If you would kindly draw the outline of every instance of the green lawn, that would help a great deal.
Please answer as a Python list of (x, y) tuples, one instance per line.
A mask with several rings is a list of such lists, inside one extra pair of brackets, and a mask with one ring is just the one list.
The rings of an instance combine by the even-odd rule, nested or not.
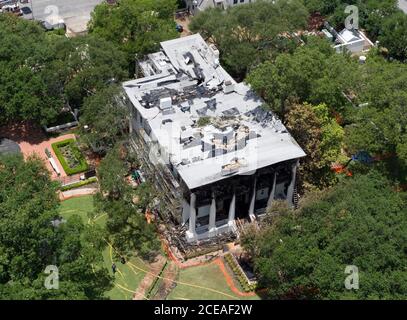
[(93, 213), (94, 209), (93, 200), (93, 196), (89, 195), (90, 196), (85, 196), (74, 198), (69, 199), (61, 202), (60, 211), (61, 215), (66, 219), (73, 215), (78, 215), (82, 218), (84, 223), (88, 223), (89, 219), (88, 217), (88, 213)]
[(179, 282), (173, 291), (169, 294), (168, 299), (171, 300), (190, 299), (205, 300), (221, 300), (244, 299), (259, 299), (259, 296), (247, 297), (237, 296), (229, 287), (219, 267), (215, 264), (209, 264), (207, 265), (193, 267), (181, 270), (179, 275), (178, 282)]
[[(225, 300), (238, 299), (260, 299), (256, 296), (252, 297), (244, 297), (236, 295), (229, 287), (219, 267), (215, 264), (193, 267), (181, 270), (179, 275), (177, 287), (169, 294), (168, 299), (195, 299), (206, 300), (211, 299), (216, 300), (227, 299)], [(102, 253), (106, 268), (112, 273), (111, 266), (114, 261), (118, 270), (115, 275), (115, 280), (114, 287), (105, 295), (114, 300), (126, 300), (131, 299), (134, 292), (143, 278), (145, 274), (144, 270), (148, 270), (148, 265), (138, 257), (134, 257), (123, 265), (115, 256), (113, 248), (108, 245)], [(94, 208), (92, 196), (84, 196), (66, 200), (61, 203), (60, 211), (62, 216), (66, 219), (75, 214), (80, 215), (85, 223), (96, 223), (104, 227), (106, 221), (106, 216), (102, 215), (89, 217), (88, 213), (92, 213)]]
[[(120, 263), (119, 259), (116, 259), (114, 253), (114, 249), (108, 245), (102, 253), (106, 268), (108, 269), (110, 274), (113, 275), (111, 268), (113, 261), (116, 265), (118, 270), (115, 275), (115, 280), (114, 287), (108, 292), (106, 294), (111, 300), (128, 300), (132, 298), (132, 292), (136, 289), (143, 278), (145, 273), (139, 269), (147, 270), (148, 266), (138, 257), (133, 258), (124, 265)], [(92, 216), (90, 220), (88, 213), (93, 213), (94, 208), (92, 196), (84, 196), (66, 200), (61, 202), (60, 211), (61, 215), (66, 219), (75, 214), (80, 216), (84, 223), (96, 223), (102, 226), (104, 226), (106, 222), (106, 215)]]

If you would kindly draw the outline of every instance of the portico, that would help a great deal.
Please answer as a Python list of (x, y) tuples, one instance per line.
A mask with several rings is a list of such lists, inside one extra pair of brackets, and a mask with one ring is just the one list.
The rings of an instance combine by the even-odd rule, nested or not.
[[(255, 220), (266, 212), (266, 209), (272, 205), (273, 201), (276, 197), (276, 188), (278, 173), (280, 172), (281, 176), (286, 175), (285, 186), (284, 192), (288, 203), (292, 205), (298, 160), (292, 162), (284, 163), (277, 166), (260, 169), (255, 174), (248, 176), (244, 175), (240, 177), (232, 177), (220, 183), (201, 187), (196, 189), (191, 192), (189, 202), (184, 199), (183, 215), (184, 223), (188, 224), (187, 239), (190, 242), (216, 236), (224, 232), (233, 232), (235, 229), (235, 219), (238, 218), (242, 220), (251, 221)], [(239, 198), (239, 207), (237, 211), (236, 207), (236, 202)], [(278, 199), (283, 196), (280, 192)]]

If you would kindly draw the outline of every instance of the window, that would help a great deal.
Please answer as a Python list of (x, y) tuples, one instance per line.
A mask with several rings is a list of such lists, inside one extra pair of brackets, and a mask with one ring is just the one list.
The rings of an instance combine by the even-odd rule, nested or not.
[(238, 0), (233, 0), (233, 4), (237, 4), (238, 2)]

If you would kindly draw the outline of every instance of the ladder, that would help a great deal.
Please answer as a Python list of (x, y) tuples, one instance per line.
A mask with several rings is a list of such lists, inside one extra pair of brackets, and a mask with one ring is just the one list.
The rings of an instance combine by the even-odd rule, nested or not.
[(297, 185), (295, 185), (294, 189), (293, 200), (294, 208), (297, 209), (298, 209), (299, 205), (298, 206), (299, 202), (299, 197), (297, 189)]

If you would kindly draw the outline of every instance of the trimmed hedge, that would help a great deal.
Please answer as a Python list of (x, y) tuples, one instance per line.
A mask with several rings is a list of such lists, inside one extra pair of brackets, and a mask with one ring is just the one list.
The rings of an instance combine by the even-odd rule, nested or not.
[[(79, 173), (86, 171), (89, 167), (85, 159), (76, 144), (75, 139), (68, 139), (59, 142), (53, 143), (51, 146), (56, 155), (64, 170), (67, 175), (71, 175)], [(80, 164), (75, 167), (70, 168), (65, 158), (60, 149), (61, 148), (69, 145), (73, 154)]]
[(83, 180), (72, 184), (61, 187), (61, 191), (66, 191), (81, 187), (92, 183), (97, 182), (97, 178), (96, 177), (92, 177), (86, 180)]
[(155, 278), (146, 295), (146, 298), (149, 299), (155, 295), (158, 291), (160, 285), (162, 281), (162, 276), (168, 264), (168, 262), (167, 260), (159, 273)]
[(242, 270), (232, 255), (232, 254), (229, 253), (224, 256), (224, 258), (228, 265), (235, 275), (241, 286), (245, 292), (250, 292), (255, 290), (258, 284), (254, 283), (249, 283), (247, 277)]

